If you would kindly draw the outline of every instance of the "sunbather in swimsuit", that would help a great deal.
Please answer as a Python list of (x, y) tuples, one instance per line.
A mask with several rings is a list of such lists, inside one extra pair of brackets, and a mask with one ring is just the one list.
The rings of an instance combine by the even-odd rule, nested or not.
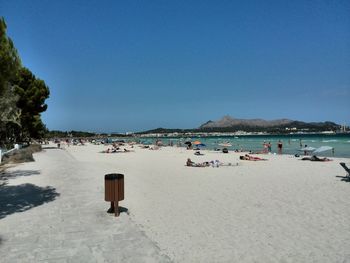
[(268, 160), (263, 158), (252, 156), (247, 154), (244, 156), (240, 156), (241, 161), (242, 160), (257, 161), (264, 161)]
[(328, 161), (332, 161), (332, 160), (325, 157), (324, 158), (320, 158), (315, 155), (314, 155), (310, 157), (303, 157), (301, 160), (317, 161), (323, 162)]
[(196, 163), (190, 160), (192, 159), (188, 158), (186, 164), (186, 166), (195, 167), (206, 167), (210, 165), (209, 162), (197, 163)]

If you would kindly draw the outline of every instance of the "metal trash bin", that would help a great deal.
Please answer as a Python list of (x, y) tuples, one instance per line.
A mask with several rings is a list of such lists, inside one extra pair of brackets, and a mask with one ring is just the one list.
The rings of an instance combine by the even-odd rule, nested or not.
[(124, 175), (122, 174), (113, 173), (111, 174), (106, 174), (105, 177), (105, 201), (110, 201), (112, 206), (108, 209), (107, 213), (115, 213), (115, 216), (119, 216), (120, 210), (119, 212), (119, 207), (118, 202), (124, 200)]

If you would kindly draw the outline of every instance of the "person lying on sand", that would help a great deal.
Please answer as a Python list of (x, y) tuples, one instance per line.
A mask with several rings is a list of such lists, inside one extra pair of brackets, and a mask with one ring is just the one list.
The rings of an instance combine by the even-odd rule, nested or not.
[(218, 160), (214, 160), (207, 162), (208, 161), (201, 163), (196, 163), (190, 160), (192, 159), (188, 158), (186, 164), (186, 166), (195, 167), (207, 167), (212, 166), (212, 167), (229, 166), (238, 166), (238, 163), (232, 163), (228, 162), (228, 163), (221, 162)]
[(255, 161), (266, 161), (268, 160), (263, 158), (252, 156), (247, 154), (244, 156), (240, 156), (240, 160), (244, 160)]
[(113, 151), (113, 150), (109, 148), (106, 150), (101, 151), (101, 153), (112, 153)]
[(218, 160), (213, 160), (208, 163), (210, 163), (212, 167), (227, 166), (238, 166), (238, 163), (224, 162), (222, 162)]
[(317, 161), (323, 162), (328, 161), (332, 161), (332, 160), (325, 157), (324, 158), (320, 158), (315, 155), (314, 155), (310, 157), (303, 157), (301, 160)]
[(193, 162), (190, 158), (188, 158), (186, 164), (186, 166), (193, 167), (206, 167), (210, 166), (209, 162), (197, 163)]
[(124, 148), (124, 152), (136, 152), (133, 150), (131, 150)]

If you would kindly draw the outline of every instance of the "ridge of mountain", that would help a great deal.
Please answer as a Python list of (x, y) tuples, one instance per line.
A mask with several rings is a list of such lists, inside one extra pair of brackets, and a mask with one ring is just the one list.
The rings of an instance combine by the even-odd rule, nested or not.
[(329, 131), (336, 131), (340, 129), (340, 125), (333, 122), (328, 121), (322, 122), (306, 122), (284, 118), (280, 119), (272, 120), (266, 120), (258, 118), (254, 119), (237, 119), (230, 116), (225, 116), (220, 119), (216, 121), (209, 120), (201, 125), (197, 128), (188, 129), (168, 128), (158, 128), (146, 131), (140, 132), (140, 134), (151, 133), (172, 133), (201, 132), (235, 132), (239, 131), (250, 132), (265, 132), (278, 134), (281, 133), (288, 133), (292, 131), (316, 132)]
[(199, 127), (199, 129), (222, 128), (232, 127), (236, 126), (257, 127), (261, 127), (265, 128), (278, 126), (291, 124), (292, 123), (297, 121), (286, 119), (267, 120), (261, 119), (239, 119), (233, 118), (229, 116), (224, 116), (224, 117), (217, 121), (211, 121), (211, 120), (203, 124)]

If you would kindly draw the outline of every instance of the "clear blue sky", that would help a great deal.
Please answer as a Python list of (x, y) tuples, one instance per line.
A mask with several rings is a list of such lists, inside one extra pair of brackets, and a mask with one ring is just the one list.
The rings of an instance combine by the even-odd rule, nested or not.
[(215, 121), (225, 115), (241, 118), (259, 118), (268, 119), (287, 118), (305, 121), (331, 121), (350, 124), (350, 1), (202, 1), (140, 1), (34, 1), (0, 0), (0, 16), (4, 16), (8, 26), (8, 35), (13, 39), (24, 65), (50, 86), (51, 96), (47, 101), (49, 109), (43, 115), (43, 119), (49, 129), (117, 132), (146, 130), (159, 127), (174, 128), (194, 128), (210, 119)]

